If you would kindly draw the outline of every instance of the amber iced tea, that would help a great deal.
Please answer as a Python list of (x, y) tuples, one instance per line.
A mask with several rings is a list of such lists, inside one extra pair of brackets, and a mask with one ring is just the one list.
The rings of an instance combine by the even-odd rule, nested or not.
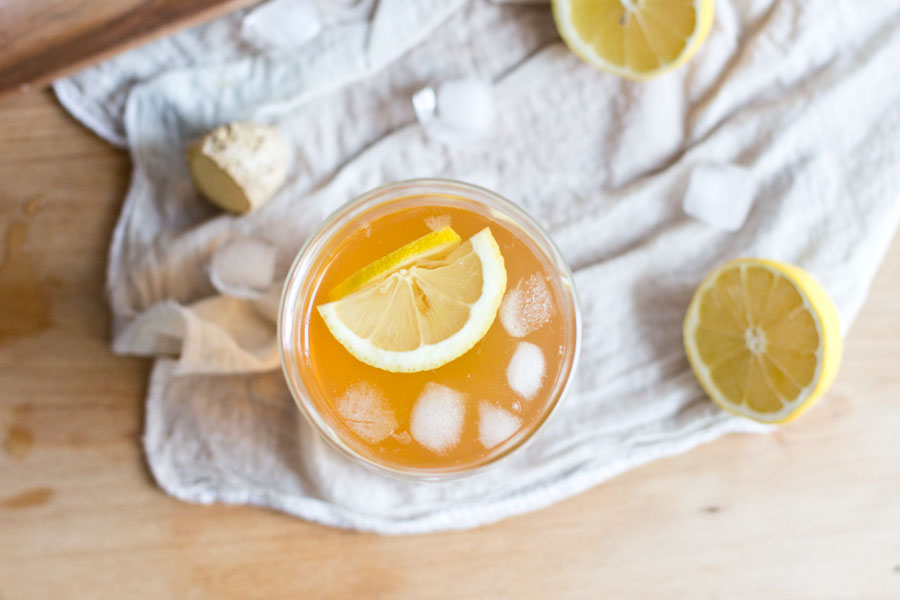
[[(426, 476), (459, 473), (491, 462), (523, 443), (550, 414), (570, 379), (577, 354), (578, 316), (568, 271), (548, 241), (526, 217), (504, 201), (479, 188), (453, 182), (407, 182), (376, 190), (343, 210), (302, 252), (289, 276), (281, 315), (282, 347), (287, 378), (302, 409), (330, 440), (354, 457), (391, 472)], [(327, 293), (357, 270), (433, 230), (450, 226), (464, 241), (488, 227), (502, 253), (507, 277), (506, 293), (497, 315), (484, 337), (460, 357), (434, 369), (411, 373), (390, 372), (361, 362), (336, 339), (315, 309), (327, 301)]]

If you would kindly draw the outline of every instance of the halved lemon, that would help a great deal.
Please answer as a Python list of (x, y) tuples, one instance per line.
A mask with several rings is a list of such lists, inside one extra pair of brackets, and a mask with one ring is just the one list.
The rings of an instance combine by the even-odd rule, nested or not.
[(485, 228), (443, 257), (421, 259), (384, 275), (341, 299), (317, 306), (318, 310), (332, 334), (349, 352), (364, 363), (392, 372), (414, 372), (435, 369), (457, 358), (472, 348), (487, 332), (494, 320), (506, 288), (507, 278), (503, 256), (489, 229)]
[(553, 13), (560, 35), (572, 51), (583, 60), (596, 68), (630, 79), (648, 79), (685, 63), (700, 47), (710, 31), (714, 14), (714, 0), (553, 0)]
[(460, 244), (461, 238), (449, 225), (425, 235), (358, 270), (329, 291), (328, 300), (337, 300), (360, 289), (367, 284), (382, 277), (386, 274), (409, 265), (420, 260), (445, 254), (452, 250)]
[(684, 342), (688, 358), (699, 381), (713, 401), (728, 411), (765, 423), (783, 423), (797, 417), (826, 392), (836, 376), (842, 353), (839, 317), (834, 303), (822, 287), (806, 272), (795, 266), (762, 259), (740, 259), (725, 263), (714, 271), (701, 283), (692, 300), (684, 322)]

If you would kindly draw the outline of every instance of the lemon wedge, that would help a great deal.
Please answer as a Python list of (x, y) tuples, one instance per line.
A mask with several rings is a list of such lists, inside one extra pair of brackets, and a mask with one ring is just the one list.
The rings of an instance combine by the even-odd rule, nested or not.
[(583, 60), (596, 68), (630, 79), (648, 79), (681, 65), (694, 55), (705, 40), (713, 22), (714, 0), (553, 0), (553, 13), (560, 35), (572, 51)]
[(334, 301), (316, 307), (334, 337), (361, 362), (392, 372), (414, 372), (435, 369), (457, 358), (469, 350), (485, 335), (495, 319), (506, 288), (507, 278), (503, 256), (489, 228), (485, 228), (447, 254), (436, 258), (420, 258), (412, 262), (398, 261), (403, 265), (377, 277), (356, 291)]
[(762, 259), (739, 259), (720, 266), (703, 281), (694, 295), (684, 322), (684, 342), (688, 358), (699, 381), (713, 401), (730, 412), (765, 423), (783, 423), (797, 417), (826, 392), (836, 376), (842, 353), (839, 317), (834, 304), (826, 292), (808, 273), (794, 266)]
[(360, 289), (370, 282), (380, 278), (386, 274), (409, 265), (420, 260), (445, 254), (459, 245), (461, 241), (460, 236), (450, 227), (444, 227), (419, 238), (362, 268), (334, 287), (328, 294), (328, 299), (332, 301), (337, 300)]

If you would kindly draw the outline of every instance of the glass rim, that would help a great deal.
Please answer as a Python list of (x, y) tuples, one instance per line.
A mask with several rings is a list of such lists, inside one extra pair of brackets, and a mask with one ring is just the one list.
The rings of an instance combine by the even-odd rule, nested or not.
[[(344, 456), (378, 473), (400, 479), (422, 481), (441, 481), (471, 476), (496, 465), (525, 448), (546, 425), (569, 393), (579, 363), (582, 341), (581, 310), (571, 270), (554, 242), (540, 224), (523, 209), (508, 199), (490, 190), (474, 184), (446, 178), (414, 178), (387, 183), (352, 198), (328, 215), (307, 238), (297, 253), (286, 275), (278, 307), (277, 331), (279, 356), (284, 377), (294, 402), (313, 429)], [(515, 443), (471, 467), (426, 468), (398, 467), (373, 460), (354, 449), (344, 441), (335, 429), (320, 413), (309, 393), (299, 369), (288, 357), (297, 353), (297, 313), (303, 307), (300, 292), (310, 273), (310, 269), (324, 246), (347, 224), (364, 212), (400, 198), (383, 196), (393, 191), (411, 187), (426, 188), (406, 196), (447, 194), (491, 208), (489, 204), (478, 198), (471, 198), (466, 192), (489, 198), (515, 217), (515, 225), (536, 237), (536, 243), (555, 269), (571, 304), (574, 323), (573, 349), (568, 371), (552, 391), (552, 405), (530, 424), (530, 431)]]

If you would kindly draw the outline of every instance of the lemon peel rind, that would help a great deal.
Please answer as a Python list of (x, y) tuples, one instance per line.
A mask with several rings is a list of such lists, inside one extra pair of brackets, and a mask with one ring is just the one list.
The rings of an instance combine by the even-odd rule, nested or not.
[(460, 244), (462, 238), (449, 226), (425, 235), (363, 267), (339, 283), (327, 293), (328, 301), (336, 301), (353, 293), (382, 277), (386, 276), (395, 271), (408, 266), (417, 261), (450, 252)]

